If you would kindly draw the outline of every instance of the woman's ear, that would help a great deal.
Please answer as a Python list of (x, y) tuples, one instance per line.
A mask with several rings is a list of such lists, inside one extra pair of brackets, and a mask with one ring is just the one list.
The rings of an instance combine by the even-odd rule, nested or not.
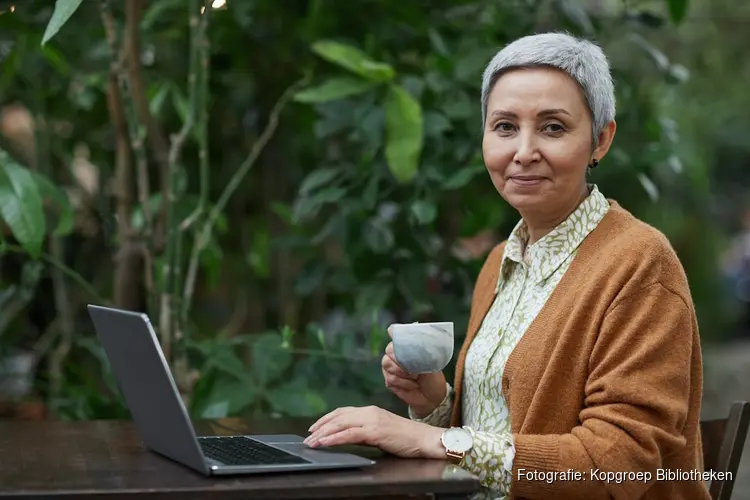
[(616, 122), (613, 120), (606, 125), (599, 135), (597, 145), (592, 154), (592, 158), (601, 161), (604, 156), (608, 153), (614, 138), (616, 131)]

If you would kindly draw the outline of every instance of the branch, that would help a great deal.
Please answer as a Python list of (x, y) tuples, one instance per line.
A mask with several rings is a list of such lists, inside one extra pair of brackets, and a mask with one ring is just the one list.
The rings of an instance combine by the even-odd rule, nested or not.
[[(139, 199), (143, 213), (145, 238), (148, 243), (152, 234), (153, 221), (149, 202), (150, 194), (150, 186), (145, 143), (148, 132), (148, 107), (141, 79), (139, 26), (143, 8), (141, 0), (127, 0), (123, 49), (126, 55), (127, 71), (121, 71), (118, 80), (123, 91), (123, 98), (125, 102), (132, 146), (137, 162), (137, 182)], [(141, 104), (146, 106), (145, 116), (138, 109)]]
[(212, 230), (218, 218), (223, 211), (228, 201), (257, 160), (263, 150), (273, 135), (278, 125), (280, 113), (299, 88), (307, 84), (309, 80), (309, 74), (287, 89), (271, 110), (268, 124), (258, 140), (254, 145), (250, 153), (234, 174), (225, 188), (216, 204), (212, 207), (208, 217), (197, 236), (191, 252), (183, 295), (183, 301), (181, 314), (182, 322), (187, 319), (196, 279), (199, 256), (210, 240)]
[[(106, 300), (100, 296), (86, 280), (77, 272), (63, 263), (53, 256), (45, 253), (40, 257), (44, 261), (58, 269), (78, 284), (89, 295), (98, 303), (105, 305), (109, 305), (110, 301)], [(11, 244), (4, 244), (0, 249), (0, 251), (6, 251), (28, 255), (26, 250), (19, 246)]]
[[(70, 296), (64, 274), (60, 265), (53, 268), (52, 276), (54, 301), (59, 320), (58, 325), (60, 329), (61, 339), (57, 347), (52, 353), (49, 360), (50, 383), (50, 396), (53, 401), (57, 401), (60, 396), (63, 382), (63, 365), (72, 347), (74, 330), (74, 322), (70, 302)], [(51, 246), (54, 260), (58, 262), (62, 254), (60, 238), (51, 238)]]
[(150, 112), (148, 99), (143, 80), (140, 60), (141, 48), (139, 32), (140, 24), (146, 4), (146, 0), (127, 0), (126, 7), (126, 32), (125, 37), (127, 50), (130, 57), (129, 76), (131, 95), (137, 111), (140, 122), (146, 125), (148, 140), (158, 162), (166, 167), (168, 151), (168, 142)]
[(197, 65), (197, 68), (193, 67), (192, 73), (195, 77), (190, 81), (191, 87), (190, 102), (191, 106), (190, 119), (195, 121), (195, 115), (199, 113), (198, 122), (199, 163), (200, 169), (200, 193), (198, 206), (181, 224), (181, 230), (184, 231), (194, 224), (204, 213), (208, 204), (209, 190), (209, 163), (208, 140), (208, 112), (209, 90), (208, 86), (210, 69), (210, 41), (207, 35), (207, 30), (212, 9), (212, 0), (205, 0), (199, 25), (192, 39), (194, 44), (195, 52), (191, 54), (191, 64)]
[[(151, 234), (151, 226), (152, 220), (148, 201), (150, 192), (149, 187), (146, 155), (145, 150), (146, 127), (139, 120), (130, 92), (131, 83), (121, 61), (117, 66), (117, 81), (120, 90), (130, 137), (132, 150), (135, 154), (137, 165), (139, 199), (144, 214), (145, 232), (146, 240)], [(117, 44), (116, 25), (107, 0), (100, 0), (101, 14), (107, 34), (107, 40), (113, 57), (118, 53)], [(140, 55), (130, 53), (135, 38), (137, 38), (137, 18), (128, 16), (123, 45), (125, 55), (123, 59), (130, 60)]]
[(174, 206), (176, 199), (177, 170), (184, 145), (195, 123), (195, 117), (198, 106), (198, 80), (200, 76), (200, 54), (201, 32), (205, 32), (208, 17), (203, 16), (199, 22), (199, 0), (190, 0), (189, 5), (190, 46), (188, 84), (189, 112), (179, 133), (173, 137), (168, 160), (168, 179), (167, 190), (163, 205), (166, 215), (165, 244), (166, 262), (163, 269), (163, 285), (159, 310), (160, 338), (165, 357), (169, 360), (171, 356), (171, 345), (178, 318), (176, 312), (175, 301), (180, 297), (181, 283), (181, 251), (183, 234), (181, 230), (174, 230), (177, 226)]
[[(148, 255), (153, 255), (153, 222), (150, 203), (150, 187), (145, 142), (147, 131), (145, 124), (140, 121), (133, 97), (130, 75), (122, 63), (127, 61), (131, 73), (136, 66), (135, 74), (139, 77), (140, 56), (139, 33), (139, 25), (143, 6), (139, 0), (128, 0), (124, 38), (121, 48), (123, 53), (116, 66), (116, 78), (121, 97), (120, 102), (123, 108), (132, 150), (136, 159), (138, 196), (144, 219), (144, 228), (142, 241)], [(154, 299), (151, 281), (146, 267), (151, 259), (137, 259), (123, 258), (125, 253), (119, 252), (121, 257), (117, 283), (117, 291), (125, 291), (124, 283), (139, 284), (139, 278), (132, 273), (133, 269), (129, 267), (133, 263), (144, 262), (145, 285), (148, 308), (153, 309)], [(116, 25), (107, 0), (100, 0), (100, 10), (112, 56), (118, 53)], [(133, 234), (127, 234), (127, 239), (132, 243), (137, 243)], [(123, 299), (119, 296), (118, 303)]]
[[(148, 97), (142, 75), (140, 34), (139, 29), (145, 6), (145, 0), (126, 0), (125, 13), (125, 24), (124, 47), (128, 62), (127, 75), (130, 91), (130, 96), (133, 102), (138, 122), (144, 127), (149, 146), (153, 152), (159, 167), (161, 188), (164, 199), (168, 189), (168, 164), (169, 146), (165, 137), (151, 113), (149, 107)], [(166, 213), (163, 207), (157, 220), (156, 243), (161, 248), (165, 237)], [(140, 172), (140, 183), (147, 189), (149, 184), (143, 184), (143, 172)], [(146, 189), (149, 195), (150, 191)]]
[(107, 40), (112, 51), (110, 63), (107, 101), (110, 117), (114, 125), (116, 133), (116, 146), (115, 171), (118, 227), (120, 228), (120, 240), (124, 241), (131, 236), (130, 217), (132, 206), (132, 176), (131, 165), (132, 159), (130, 150), (127, 124), (120, 95), (118, 78), (122, 71), (123, 62), (125, 55), (123, 50), (116, 54), (117, 40), (117, 34), (115, 24), (110, 12), (103, 8), (101, 14)]

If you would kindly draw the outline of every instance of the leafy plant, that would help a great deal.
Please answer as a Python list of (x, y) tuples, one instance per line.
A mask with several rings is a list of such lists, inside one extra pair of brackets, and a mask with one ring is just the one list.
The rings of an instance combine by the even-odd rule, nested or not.
[[(669, 0), (641, 8), (592, 12), (575, 1), (506, 3), (467, 0), (414, 3), (392, 0), (352, 2), (304, 2), (294, 7), (274, 0), (230, 1), (215, 10), (212, 2), (168, 0), (88, 3), (58, 0), (53, 3), (17, 2), (13, 15), (0, 15), (0, 90), (6, 102), (22, 102), (32, 118), (32, 138), (2, 137), (9, 147), (0, 160), (0, 216), (6, 226), (2, 268), (48, 269), (52, 288), (27, 279), (32, 294), (7, 325), (8, 339), (46, 330), (48, 370), (40, 370), (39, 389), (59, 415), (69, 418), (118, 418), (127, 416), (83, 308), (91, 300), (149, 312), (190, 412), (197, 417), (254, 414), (314, 415), (343, 404), (393, 403), (382, 385), (379, 362), (390, 321), (454, 320), (459, 347), (477, 271), (490, 247), (506, 236), (518, 218), (489, 183), (481, 154), (479, 91), (483, 67), (498, 47), (519, 36), (544, 29), (562, 29), (599, 39), (612, 59), (618, 95), (618, 133), (615, 148), (591, 178), (608, 195), (666, 231), (689, 259), (688, 275), (712, 292), (709, 263), (719, 246), (707, 243), (695, 252), (685, 235), (706, 225), (705, 207), (710, 205), (712, 170), (689, 149), (701, 134), (685, 129), (699, 118), (679, 119), (681, 89), (692, 84), (692, 75), (672, 57), (665, 36), (689, 13), (686, 0)], [(8, 286), (8, 297), (20, 297), (20, 272)], [(698, 305), (717, 315), (713, 297), (702, 295)], [(17, 147), (29, 144), (32, 154), (16, 155)], [(10, 312), (11, 298), (0, 312)]]
[(22, 248), (34, 258), (40, 258), (45, 238), (50, 231), (45, 216), (45, 202), (53, 202), (57, 211), (58, 222), (52, 233), (58, 236), (64, 236), (71, 233), (73, 226), (73, 212), (66, 194), (45, 176), (38, 172), (32, 172), (14, 160), (7, 152), (0, 149), (0, 215)]

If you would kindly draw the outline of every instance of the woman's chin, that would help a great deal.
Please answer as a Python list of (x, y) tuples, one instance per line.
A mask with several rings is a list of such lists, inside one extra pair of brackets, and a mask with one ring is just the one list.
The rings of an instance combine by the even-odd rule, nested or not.
[(521, 211), (528, 210), (533, 210), (534, 208), (538, 208), (545, 204), (545, 197), (541, 191), (542, 190), (536, 192), (524, 189), (522, 192), (515, 190), (506, 190), (503, 197), (505, 198), (507, 202), (517, 210)]

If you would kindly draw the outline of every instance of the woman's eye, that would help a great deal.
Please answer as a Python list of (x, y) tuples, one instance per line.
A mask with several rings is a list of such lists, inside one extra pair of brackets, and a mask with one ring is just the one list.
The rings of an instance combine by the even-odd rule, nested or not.
[(559, 133), (564, 131), (564, 127), (559, 124), (555, 123), (552, 123), (545, 126), (545, 130), (546, 130), (553, 133)]
[(509, 132), (513, 131), (513, 125), (509, 123), (505, 122), (500, 122), (495, 126), (495, 130), (498, 131), (505, 132)]

